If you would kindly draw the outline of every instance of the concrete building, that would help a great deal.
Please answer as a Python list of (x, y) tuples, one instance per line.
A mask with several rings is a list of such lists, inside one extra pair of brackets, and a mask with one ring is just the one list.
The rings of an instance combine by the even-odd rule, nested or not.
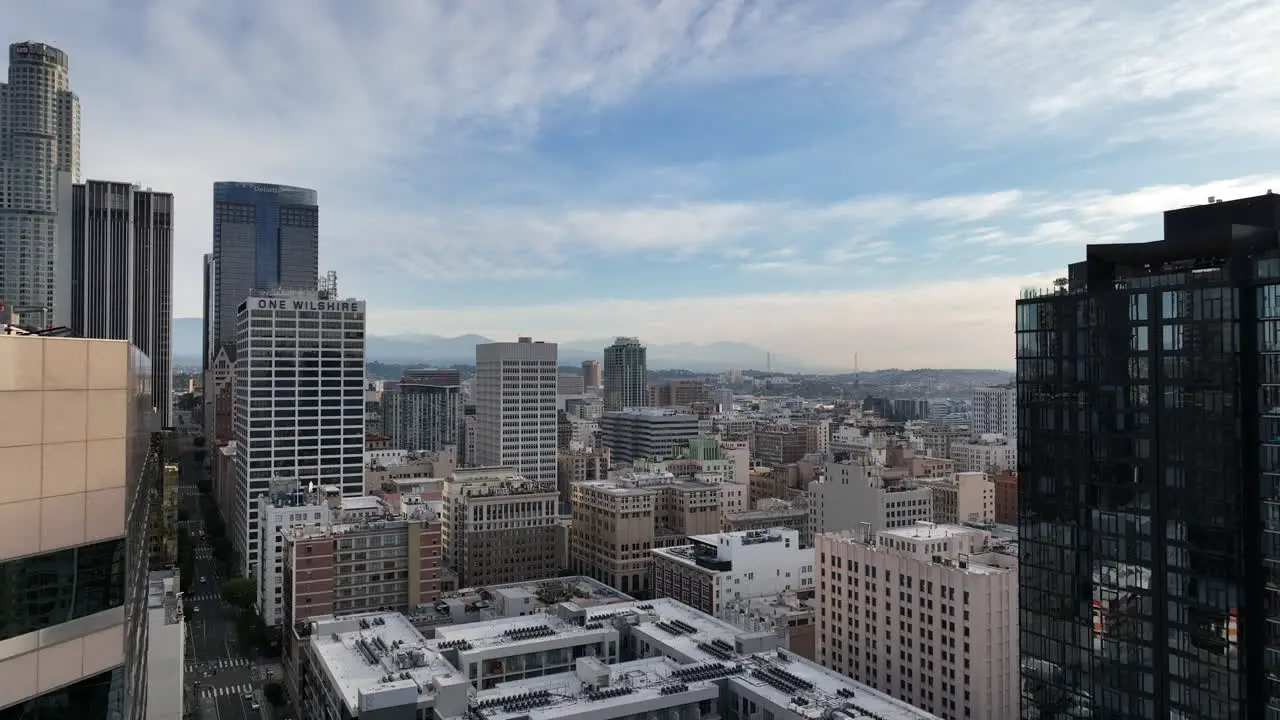
[(69, 273), (59, 283), (70, 283), (60, 320), (79, 337), (130, 341), (150, 358), (153, 371), (152, 395), (163, 426), (173, 425), (172, 390), (172, 296), (173, 194), (157, 192), (129, 183), (92, 180), (73, 186), (69, 212), (58, 221), (70, 230)]
[(460, 587), (519, 582), (555, 576), (561, 569), (557, 552), (556, 534), (559, 498), (554, 479), (540, 480), (520, 476), (511, 468), (478, 468), (457, 471), (445, 480), (443, 491), (445, 566), (455, 573)]
[(780, 527), (796, 530), (800, 535), (800, 542), (803, 547), (812, 547), (813, 535), (810, 524), (810, 512), (807, 505), (773, 498), (766, 498), (757, 501), (752, 509), (731, 513), (724, 518), (724, 532), (734, 532), (752, 530), (763, 530)]
[(653, 549), (652, 593), (654, 597), (670, 597), (716, 617), (725, 617), (724, 612), (731, 602), (750, 597), (773, 596), (788, 590), (810, 590), (814, 583), (814, 551), (801, 547), (799, 531), (783, 528), (690, 536), (691, 544)]
[(652, 549), (686, 544), (688, 536), (718, 532), (720, 525), (720, 490), (717, 484), (678, 479), (670, 473), (633, 473), (619, 478), (576, 483), (572, 485), (571, 502), (573, 517), (570, 533), (570, 555), (572, 572), (592, 577), (626, 593), (642, 597), (651, 590)]
[(300, 486), (293, 478), (272, 481), (267, 492), (256, 497), (259, 520), (257, 524), (258, 544), (261, 553), (254, 578), (256, 584), (258, 613), (268, 627), (277, 627), (284, 621), (286, 597), (284, 584), (285, 556), (284, 534), (295, 527), (324, 526), (331, 522), (328, 494), (339, 496), (335, 488), (330, 487), (328, 493), (322, 488), (310, 489)]
[(697, 378), (678, 378), (648, 387), (648, 398), (647, 405), (654, 407), (669, 407), (673, 406), (688, 407), (703, 403), (711, 403), (712, 399), (710, 392), (704, 380)]
[(933, 495), (931, 489), (912, 480), (904, 471), (864, 465), (854, 462), (827, 463), (824, 479), (809, 484), (810, 527), (814, 534), (855, 530), (866, 524), (874, 533), (884, 529), (908, 526), (933, 519)]
[(524, 337), (514, 343), (504, 342), (483, 344), (476, 347), (476, 372), (474, 383), (476, 406), (475, 455), (467, 455), (467, 465), (487, 467), (512, 467), (520, 475), (531, 480), (554, 482), (556, 477), (557, 429), (557, 345)]
[[(807, 660), (813, 661), (816, 657), (815, 587), (811, 586), (805, 590), (787, 590), (772, 596), (745, 597), (727, 602), (721, 618), (746, 632), (771, 632), (781, 638), (781, 646)], [(810, 552), (811, 563), (815, 556)]]
[(580, 396), (584, 394), (585, 390), (585, 384), (583, 376), (571, 373), (567, 374), (562, 373), (557, 376), (557, 394), (561, 396)]
[(618, 337), (614, 344), (604, 349), (603, 375), (602, 377), (603, 387), (604, 408), (605, 412), (645, 406), (648, 400), (647, 349), (635, 337)]
[(460, 390), (460, 372), (455, 369), (427, 368), (408, 370), (393, 391), (384, 391), (381, 398), (384, 429), (396, 449), (415, 452), (436, 452), (448, 446), (457, 446), (462, 424), (462, 400)]
[(148, 504), (162, 458), (151, 433), (158, 428), (149, 391), (151, 371), (146, 355), (123, 341), (0, 334), (0, 465), (0, 618), (0, 717), (40, 717), (46, 708), (75, 707), (75, 718), (140, 720), (145, 717), (147, 692)]
[(582, 363), (583, 382), (584, 389), (592, 389), (599, 390), (602, 385), (601, 383), (602, 379), (600, 362), (597, 360), (587, 360)]
[(149, 576), (147, 603), (147, 635), (146, 720), (166, 720), (183, 717), (186, 710), (185, 677), (186, 630), (179, 578), (176, 569), (152, 571)]
[(609, 453), (583, 449), (580, 445), (577, 449), (571, 449), (559, 452), (557, 456), (557, 489), (561, 502), (568, 504), (571, 500), (571, 489), (573, 483), (607, 478), (608, 469), (611, 462)]
[(818, 536), (818, 612), (827, 622), (818, 630), (818, 661), (827, 667), (945, 718), (1019, 718), (1018, 603), (1017, 558), (985, 532), (961, 526), (926, 523), (876, 532)]
[[(150, 568), (157, 569), (176, 566), (178, 559), (177, 545), (178, 541), (178, 522), (181, 499), (179, 495), (179, 465), (165, 462), (159, 474), (159, 482), (153, 490), (153, 496), (150, 505), (150, 517), (148, 525), (148, 564)], [(166, 454), (176, 458), (176, 453)]]
[(995, 522), (995, 486), (990, 476), (980, 472), (961, 472), (944, 479), (921, 480), (919, 484), (928, 488), (932, 495), (933, 515), (931, 521), (937, 524), (961, 524), (965, 523), (984, 524)]
[(220, 345), (237, 343), (239, 306), (250, 296), (280, 289), (314, 291), (318, 290), (318, 200), (315, 190), (280, 185), (239, 182), (216, 182), (213, 189), (214, 212), (212, 270), (208, 302), (214, 311), (205, 315), (205, 322), (213, 325), (207, 331), (210, 341), (209, 353), (215, 353)]
[(599, 422), (601, 433), (601, 444), (610, 450), (615, 463), (631, 463), (640, 458), (660, 460), (679, 456), (689, 441), (699, 437), (700, 429), (699, 419), (694, 415), (685, 414), (666, 408), (630, 407), (622, 410), (605, 412)]
[(1017, 525), (1019, 496), (1018, 489), (1018, 473), (1011, 471), (997, 473), (993, 481), (995, 488), (995, 522), (1010, 525)]
[(932, 720), (936, 717), (779, 648), (776, 634), (746, 632), (666, 598), (647, 602), (628, 602), (588, 608), (569, 601), (534, 617), (503, 618), (442, 629), (433, 640), (425, 638), (397, 614), (381, 613), (316, 620), (306, 629), (310, 639), (302, 711), (306, 717), (455, 720), (621, 720), (625, 718), (669, 718), (673, 720), (867, 718), (883, 720)]
[(363, 418), (365, 302), (353, 299), (338, 300), (319, 292), (278, 292), (245, 298), (238, 307), (234, 430), (236, 443), (234, 499), (226, 518), (244, 570), (251, 574), (260, 557), (256, 496), (269, 492), (272, 479), (290, 478), (320, 486), (337, 486), (345, 496), (363, 494), (363, 460), (365, 436)]
[(752, 454), (757, 464), (768, 467), (774, 467), (797, 462), (809, 451), (811, 446), (810, 435), (806, 427), (787, 424), (756, 428), (752, 436)]
[(8, 82), (0, 85), (0, 278), (0, 305), (24, 312), (36, 327), (54, 323), (66, 325), (69, 285), (59, 281), (59, 275), (68, 271), (69, 217), (72, 183), (80, 181), (80, 103), (70, 87), (68, 55), (44, 43), (20, 42), (8, 46)]
[(1016, 388), (1011, 384), (1006, 386), (974, 388), (971, 404), (970, 432), (972, 437), (996, 434), (1010, 440), (1017, 439), (1017, 417)]
[(995, 473), (1017, 469), (1017, 450), (1016, 443), (1002, 435), (984, 435), (967, 441), (953, 442), (950, 446), (950, 458), (955, 461), (955, 469), (960, 472), (974, 472)]

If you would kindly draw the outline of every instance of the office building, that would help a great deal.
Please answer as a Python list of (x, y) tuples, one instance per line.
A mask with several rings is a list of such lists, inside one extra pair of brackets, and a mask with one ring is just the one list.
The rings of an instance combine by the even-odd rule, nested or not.
[(261, 552), (256, 525), (258, 518), (257, 496), (269, 492), (272, 479), (284, 478), (324, 486), (337, 486), (343, 495), (362, 495), (365, 433), (363, 423), (365, 302), (358, 300), (329, 298), (326, 293), (281, 291), (247, 297), (238, 307), (234, 416), (235, 454), (232, 508), (224, 513), (244, 571), (252, 574)]
[(690, 407), (704, 403), (710, 404), (712, 400), (710, 391), (704, 380), (695, 378), (678, 378), (648, 387), (647, 405), (655, 407), (669, 407), (673, 406)]
[(76, 719), (144, 719), (147, 693), (148, 503), (160, 460), (159, 447), (150, 440), (156, 422), (149, 393), (151, 371), (145, 354), (122, 341), (0, 334), (0, 522), (0, 717), (43, 717), (49, 708), (74, 707)]
[(316, 620), (310, 624), (302, 712), (307, 717), (502, 720), (622, 720), (626, 718), (669, 718), (673, 720), (714, 720), (721, 718), (821, 719), (936, 720), (934, 716), (779, 648), (778, 635), (744, 631), (669, 599), (585, 607), (571, 600), (532, 617), (506, 617), (437, 629), (435, 638), (427, 639), (400, 614), (376, 613)]
[(408, 370), (394, 389), (382, 392), (383, 427), (395, 449), (416, 452), (437, 452), (448, 446), (457, 446), (462, 426), (462, 400), (460, 390), (460, 372), (455, 369), (428, 368)]
[(646, 406), (648, 399), (647, 350), (635, 337), (618, 337), (614, 344), (604, 349), (603, 384), (604, 410), (609, 411), (616, 411), (629, 408)]
[(1023, 682), (1023, 715), (1049, 717), (1053, 713), (1188, 718), (1261, 718), (1280, 714), (1280, 692), (1268, 659), (1280, 653), (1280, 614), (1273, 599), (1280, 588), (1271, 569), (1280, 558), (1271, 533), (1280, 510), (1280, 313), (1280, 249), (1277, 242), (1280, 195), (1267, 195), (1164, 212), (1163, 239), (1144, 243), (1091, 245), (1050, 290), (1026, 291), (1016, 305)]
[(477, 345), (474, 385), (476, 412), (475, 455), (467, 454), (466, 463), (471, 466), (510, 467), (526, 479), (555, 481), (556, 475), (557, 433), (557, 345), (525, 337), (514, 343), (502, 342)]
[(563, 396), (579, 396), (583, 395), (585, 391), (584, 378), (580, 375), (569, 373), (563, 373), (558, 375), (557, 380), (557, 394)]
[(561, 569), (557, 552), (558, 494), (554, 475), (548, 480), (526, 478), (515, 473), (513, 468), (477, 468), (456, 471), (445, 480), (443, 488), (443, 542), (446, 566), (457, 576), (459, 587), (509, 583), (554, 577)]
[(152, 393), (163, 426), (173, 425), (172, 390), (172, 298), (173, 194), (148, 190), (130, 183), (93, 180), (72, 186), (72, 202), (60, 222), (70, 229), (70, 274), (59, 281), (69, 283), (66, 311), (58, 313), (75, 335), (87, 338), (126, 340), (149, 356), (153, 370)]
[(9, 45), (8, 83), (0, 85), (0, 235), (0, 305), (22, 312), (24, 324), (41, 326), (56, 322), (66, 325), (63, 314), (68, 286), (57, 281), (68, 259), (68, 229), (61, 224), (70, 203), (71, 184), (80, 180), (80, 99), (70, 89), (68, 55), (59, 49), (38, 42), (22, 42)]
[(818, 661), (824, 666), (944, 718), (1019, 718), (1019, 710), (1017, 549), (993, 540), (987, 533), (967, 527), (926, 523), (874, 533), (857, 532), (818, 535), (818, 616), (826, 621), (818, 628)]
[(752, 454), (759, 466), (776, 467), (797, 462), (803, 458), (805, 454), (811, 451), (816, 443), (811, 441), (809, 427), (783, 423), (765, 427), (757, 427), (751, 437)]
[(943, 478), (917, 480), (920, 486), (928, 488), (931, 494), (932, 522), (939, 524), (986, 524), (995, 522), (995, 484), (990, 476), (982, 472), (958, 472)]
[(670, 473), (642, 473), (636, 472), (617, 478), (575, 483), (571, 485), (572, 522), (569, 540), (570, 569), (575, 573), (591, 577), (632, 596), (643, 597), (651, 591), (652, 549), (686, 544), (690, 536), (711, 534), (720, 530), (720, 487), (716, 484), (678, 478)]
[(985, 435), (971, 440), (954, 442), (950, 446), (950, 457), (955, 463), (955, 469), (960, 472), (978, 472), (995, 473), (1017, 469), (1017, 448), (1015, 438), (1001, 435)]
[(800, 544), (805, 547), (812, 547), (812, 533), (810, 525), (810, 514), (808, 506), (775, 498), (764, 498), (756, 501), (753, 508), (727, 514), (723, 520), (724, 532), (731, 532), (751, 530), (765, 530), (779, 527), (793, 529), (800, 533)]
[(815, 534), (854, 530), (866, 526), (874, 533), (887, 529), (914, 525), (918, 522), (933, 520), (933, 494), (930, 488), (910, 478), (905, 471), (851, 461), (827, 463), (823, 479), (809, 483), (810, 529)]
[(213, 323), (208, 332), (211, 343), (205, 361), (209, 361), (219, 345), (236, 343), (238, 309), (247, 297), (279, 289), (317, 291), (319, 277), (318, 256), (318, 200), (315, 190), (279, 185), (239, 182), (216, 182), (214, 186), (214, 212), (212, 266), (211, 291), (208, 300), (214, 311), (206, 314), (206, 323)]
[(611, 452), (613, 460), (619, 463), (631, 463), (641, 458), (657, 460), (679, 457), (689, 442), (698, 438), (701, 431), (698, 417), (667, 408), (629, 407), (622, 410), (605, 412), (599, 420), (601, 435), (600, 444)]
[[(257, 527), (260, 555), (254, 578), (257, 595), (257, 612), (268, 628), (282, 624), (285, 615), (284, 606), (289, 597), (284, 586), (285, 544), (284, 536), (293, 528), (325, 525), (332, 521), (325, 489), (304, 486), (291, 479), (280, 479), (271, 481), (268, 492), (257, 496), (258, 520)], [(331, 487), (329, 491), (337, 497), (337, 489)]]
[(970, 428), (971, 436), (976, 438), (985, 435), (997, 434), (1009, 440), (1016, 438), (1017, 417), (1016, 398), (1016, 391), (1012, 384), (1006, 386), (975, 388), (972, 394)]
[(789, 590), (812, 590), (814, 583), (814, 551), (801, 547), (799, 531), (785, 528), (718, 533), (689, 537), (690, 544), (653, 549), (653, 597), (670, 597), (715, 617), (725, 617), (726, 608), (736, 601), (751, 597), (774, 596)]
[(581, 364), (582, 370), (584, 388), (597, 390), (601, 388), (601, 383), (602, 379), (600, 362), (597, 360), (586, 360)]

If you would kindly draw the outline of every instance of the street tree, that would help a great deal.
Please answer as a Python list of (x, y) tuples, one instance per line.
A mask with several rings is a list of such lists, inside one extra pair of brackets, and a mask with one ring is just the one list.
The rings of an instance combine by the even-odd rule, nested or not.
[(252, 578), (232, 578), (223, 583), (221, 591), (223, 599), (232, 605), (243, 610), (252, 607), (256, 601), (256, 584)]
[(280, 706), (284, 704), (285, 699), (283, 686), (278, 682), (273, 681), (266, 684), (263, 689), (265, 699), (274, 706)]

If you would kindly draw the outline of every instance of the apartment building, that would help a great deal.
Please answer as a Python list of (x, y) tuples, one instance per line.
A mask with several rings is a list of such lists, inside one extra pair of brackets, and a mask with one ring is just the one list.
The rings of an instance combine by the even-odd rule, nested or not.
[(1018, 474), (1014, 471), (1006, 471), (997, 474), (993, 480), (995, 491), (995, 522), (1010, 525), (1017, 526), (1019, 496), (1018, 489)]
[(604, 407), (605, 411), (617, 411), (626, 408), (643, 407), (648, 400), (647, 350), (636, 337), (618, 337), (614, 344), (604, 349), (602, 378)]
[(668, 718), (672, 720), (715, 720), (722, 718), (793, 720), (872, 718), (879, 720), (932, 720), (936, 717), (779, 648), (778, 635), (746, 632), (669, 599), (584, 607), (569, 601), (535, 617), (499, 618), (445, 629), (429, 640), (393, 612), (320, 619), (310, 623), (305, 694), (300, 707), (306, 717), (478, 720), (622, 720), (626, 718)]
[(700, 436), (700, 423), (695, 415), (685, 414), (666, 408), (629, 407), (621, 410), (605, 412), (599, 421), (602, 445), (610, 451), (615, 462), (622, 463), (632, 463), (638, 458), (661, 459), (678, 457), (689, 441)]
[(150, 393), (151, 369), (147, 356), (124, 341), (0, 334), (0, 619), (0, 717), (43, 717), (48, 708), (74, 707), (76, 718), (140, 720), (147, 716), (148, 528), (150, 493), (162, 480), (160, 443), (151, 440), (158, 423)]
[(970, 434), (975, 438), (995, 433), (1011, 440), (1017, 437), (1017, 419), (1016, 388), (1011, 384), (1004, 386), (977, 388), (973, 390), (971, 405)]
[(383, 415), (383, 426), (394, 448), (414, 452), (437, 452), (446, 447), (457, 445), (462, 422), (461, 378), (457, 369), (432, 368), (408, 369), (393, 391), (383, 391), (381, 398), (381, 408)]
[(752, 436), (752, 450), (757, 465), (772, 467), (798, 462), (807, 453), (812, 445), (816, 445), (816, 439), (811, 437), (807, 427), (798, 425), (777, 425), (756, 428)]
[(648, 405), (654, 407), (691, 407), (697, 404), (711, 403), (711, 394), (704, 380), (699, 378), (678, 378), (648, 387)]
[(301, 486), (295, 479), (280, 479), (272, 482), (268, 491), (257, 498), (259, 522), (257, 526), (261, 555), (254, 578), (256, 584), (258, 612), (268, 627), (276, 627), (284, 621), (284, 605), (287, 601), (284, 582), (285, 547), (283, 534), (294, 527), (321, 526), (330, 522), (330, 503), (326, 496), (341, 500), (340, 490), (332, 485), (325, 488), (309, 488)]
[(557, 489), (561, 503), (571, 502), (571, 488), (573, 483), (607, 478), (610, 456), (608, 452), (598, 452), (580, 447), (562, 451), (557, 454)]
[(631, 473), (618, 478), (577, 483), (572, 486), (571, 499), (573, 518), (569, 537), (571, 568), (575, 573), (589, 576), (629, 594), (642, 596), (651, 590), (652, 549), (686, 543), (689, 536), (718, 532), (720, 525), (720, 489), (716, 484), (680, 479), (669, 473)]
[(557, 345), (522, 337), (515, 343), (492, 343), (477, 345), (474, 385), (476, 406), (474, 445), (468, 444), (465, 465), (471, 467), (512, 467), (522, 476), (531, 480), (555, 482), (556, 474), (557, 430)]
[(955, 461), (956, 470), (962, 472), (979, 472), (994, 473), (1017, 469), (1017, 447), (1014, 439), (999, 435), (985, 435), (967, 441), (953, 442), (950, 447), (950, 458)]
[(459, 587), (512, 583), (555, 576), (561, 570), (556, 543), (559, 497), (554, 480), (531, 479), (516, 474), (513, 468), (490, 468), (460, 469), (445, 480), (443, 491), (443, 538), (445, 566), (457, 576)]
[(931, 489), (910, 478), (905, 470), (885, 468), (853, 462), (827, 463), (823, 480), (809, 484), (810, 525), (813, 535), (857, 529), (865, 525), (875, 532), (888, 528), (910, 526), (921, 521), (933, 521), (933, 495)]
[(993, 541), (988, 533), (963, 526), (924, 523), (872, 533), (858, 532), (818, 536), (818, 611), (826, 622), (818, 629), (818, 660), (823, 665), (948, 720), (1019, 717), (1018, 591), (1016, 551)]
[(960, 472), (947, 479), (920, 480), (920, 485), (928, 488), (932, 494), (933, 522), (939, 524), (990, 523), (995, 521), (995, 485), (990, 476), (981, 472)]
[(652, 550), (653, 560), (652, 596), (673, 598), (716, 617), (724, 617), (724, 611), (731, 603), (748, 597), (773, 596), (785, 591), (812, 589), (814, 581), (814, 553), (800, 544), (800, 533), (792, 529), (774, 528), (692, 536), (689, 544)]

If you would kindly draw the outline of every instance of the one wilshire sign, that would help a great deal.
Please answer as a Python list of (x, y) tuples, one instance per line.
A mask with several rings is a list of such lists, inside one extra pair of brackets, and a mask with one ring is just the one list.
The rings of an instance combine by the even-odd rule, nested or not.
[(364, 312), (365, 301), (347, 300), (325, 300), (282, 298), (249, 298), (250, 307), (259, 310), (277, 310), (327, 312)]

